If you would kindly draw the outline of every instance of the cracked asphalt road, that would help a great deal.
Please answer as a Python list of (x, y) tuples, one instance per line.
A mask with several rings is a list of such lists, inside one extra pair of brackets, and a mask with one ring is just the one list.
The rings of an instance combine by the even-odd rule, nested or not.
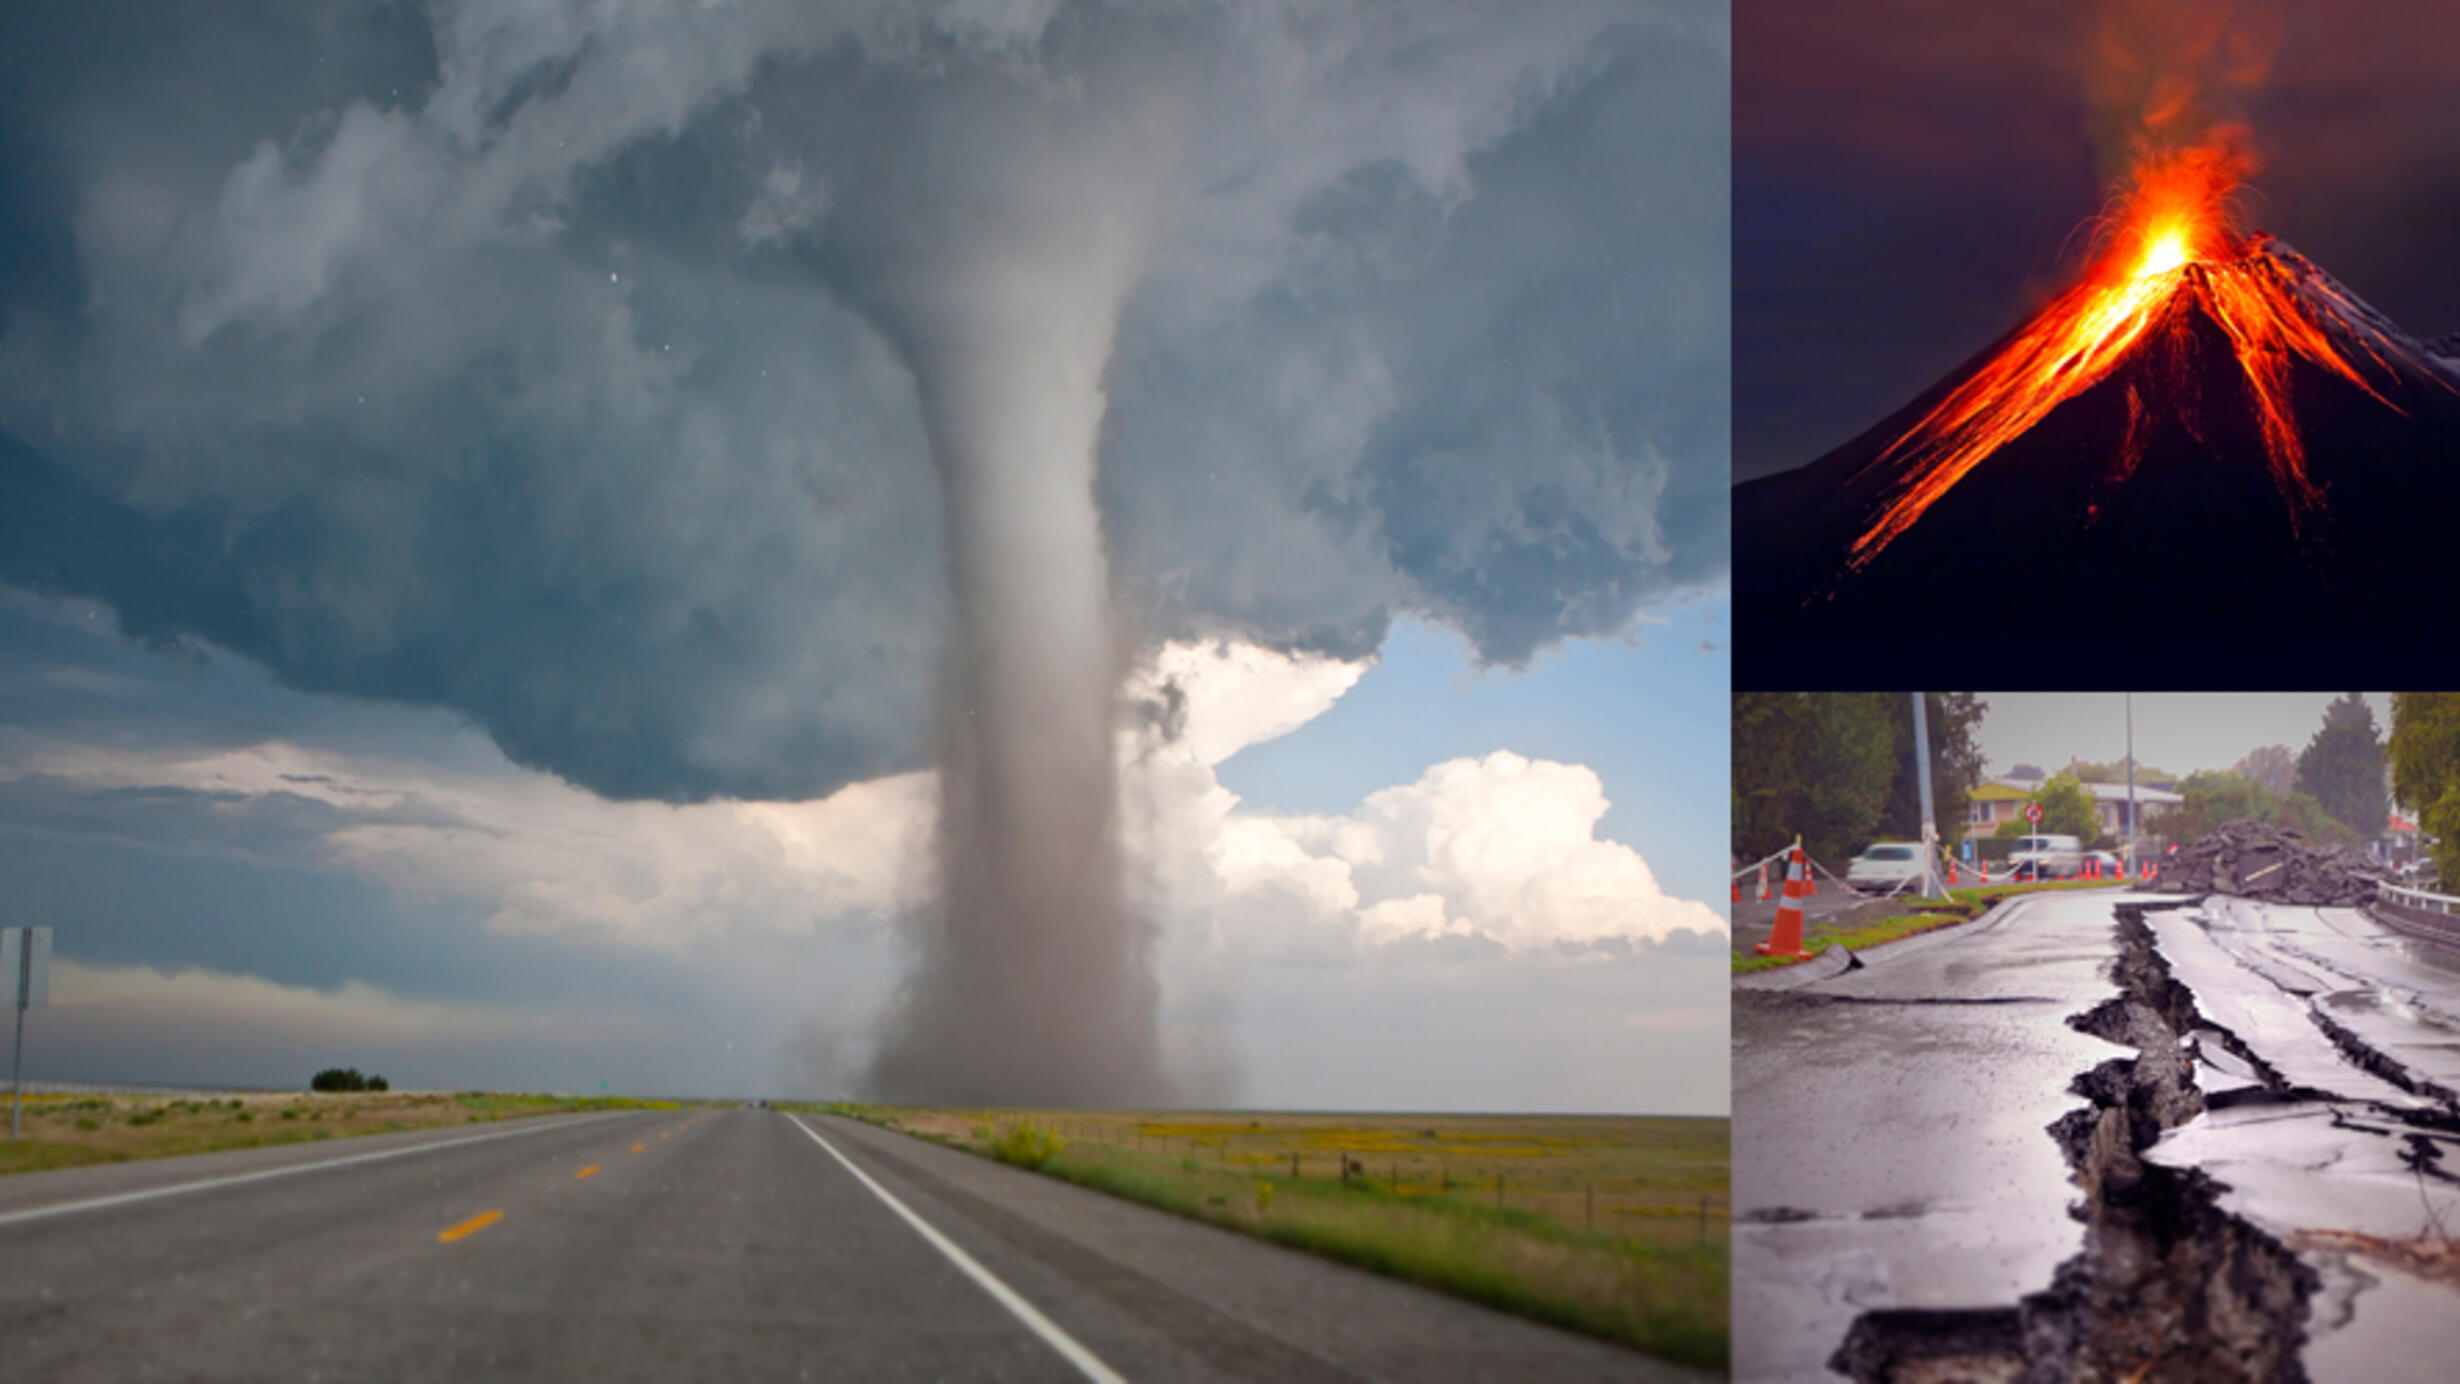
[(2088, 1261), (2087, 1196), (2050, 1125), (2088, 1105), (2077, 1078), (2138, 1049), (2078, 1032), (2067, 1020), (2119, 997), (2117, 906), (2137, 902), (2159, 963), (2194, 1002), (2178, 1042), (2188, 1056), (2202, 1111), (2145, 1135), (2144, 1162), (2209, 1177), (2216, 1206), (2314, 1271), (2299, 1357), (2311, 1378), (2443, 1379), (2460, 1295), (2352, 1245), (2418, 1235), (2432, 1211), (2460, 1230), (2460, 962), (2352, 911), (2100, 892), (2018, 898), (1986, 918), (1873, 952), (1863, 967), (1786, 992), (1735, 991), (1736, 1378), (1834, 1380), (1830, 1359), (1866, 1312), (1918, 1324), (1988, 1321), (2004, 1332), (2041, 1311), (2060, 1268)]

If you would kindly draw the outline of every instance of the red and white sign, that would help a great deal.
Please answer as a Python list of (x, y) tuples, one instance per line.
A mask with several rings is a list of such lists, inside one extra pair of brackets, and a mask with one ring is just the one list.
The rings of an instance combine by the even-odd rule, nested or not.
[(2042, 809), (2038, 803), (2027, 803), (2024, 814), (2029, 823), (2038, 826), (2043, 816)]

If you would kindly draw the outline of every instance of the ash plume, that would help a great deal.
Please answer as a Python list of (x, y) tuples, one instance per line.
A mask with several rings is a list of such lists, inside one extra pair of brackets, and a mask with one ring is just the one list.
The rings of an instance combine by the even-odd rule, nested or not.
[(2104, 183), (2116, 184), (2149, 155), (2201, 146), (2224, 148), (2245, 165), (2241, 177), (2255, 171), (2252, 136), (2243, 113), (2244, 101), (2270, 79), (2282, 41), (2282, 11), (2274, 0), (2103, 0), (2094, 14), (2091, 49), (2085, 68), (2085, 96)]
[(937, 904), (916, 922), (921, 954), (867, 1077), (881, 1098), (942, 1103), (1148, 1103), (1164, 1099), (1150, 924), (1127, 905), (1116, 822), (1115, 713), (1123, 650), (1094, 486), (1108, 367), (1121, 313), (1167, 224), (1182, 112), (1169, 93), (1166, 63), (1094, 63), (1081, 78), (1017, 69), (952, 77), (908, 113), (922, 151), (859, 170), (863, 208), (840, 218), (829, 254), (855, 300), (911, 366), (942, 494), (953, 618), (934, 714), (941, 788)]

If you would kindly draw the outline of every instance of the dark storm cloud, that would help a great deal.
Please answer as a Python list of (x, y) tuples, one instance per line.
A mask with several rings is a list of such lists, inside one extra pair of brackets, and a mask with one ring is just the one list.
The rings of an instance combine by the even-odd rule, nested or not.
[(910, 374), (811, 248), (873, 208), (874, 178), (849, 152), (971, 70), (1020, 71), (1064, 94), (1090, 64), (1137, 64), (1205, 42), (1173, 233), (1122, 325), (1100, 481), (1118, 581), (1150, 633), (1232, 629), (1283, 644), (1364, 651), (1398, 613), (1434, 614), (1507, 663), (1564, 636), (1617, 630), (1650, 600), (1723, 579), (1725, 401), (1724, 16), (1674, 4), (1178, 10), (1165, 21), (1102, 7), (978, 15), (890, 3), (822, 7), (749, 0), (703, 13), (648, 6), (220, 7), (56, 6), (15, 31), (0, 64), (0, 583), (105, 600), (131, 635), (168, 647), (191, 635), (264, 662), (288, 686), (446, 708), (475, 719), (513, 758), (622, 797), (805, 796), (922, 761), (923, 706), (947, 613), (936, 490)]
[(2460, 278), (2444, 248), (2460, 225), (2460, 127), (2448, 96), (2460, 15), (2431, 0), (2361, 0), (2340, 6), (2084, 5), (2058, 0), (1976, 5), (1930, 0), (1851, 5), (1776, 0), (1740, 7), (1735, 17), (1735, 477), (1741, 480), (1807, 463), (1890, 412), (2016, 323), (2072, 274), (2087, 237), (2078, 228), (2101, 208), (2112, 152), (2096, 43), (2111, 12), (2232, 8), (2261, 30), (2266, 63), (2214, 97), (2250, 129), (2256, 159), (2252, 221), (2291, 242), (2415, 334), (2429, 338), (2460, 325)]

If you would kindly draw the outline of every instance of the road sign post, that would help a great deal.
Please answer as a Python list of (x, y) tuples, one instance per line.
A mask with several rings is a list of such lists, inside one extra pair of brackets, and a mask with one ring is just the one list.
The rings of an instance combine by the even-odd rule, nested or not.
[(52, 929), (45, 927), (0, 927), (0, 985), (13, 1003), (15, 1012), (12, 1057), (12, 1096), (11, 1141), (20, 1136), (22, 1105), (22, 1063), (26, 1009), (47, 1004), (48, 974)]

